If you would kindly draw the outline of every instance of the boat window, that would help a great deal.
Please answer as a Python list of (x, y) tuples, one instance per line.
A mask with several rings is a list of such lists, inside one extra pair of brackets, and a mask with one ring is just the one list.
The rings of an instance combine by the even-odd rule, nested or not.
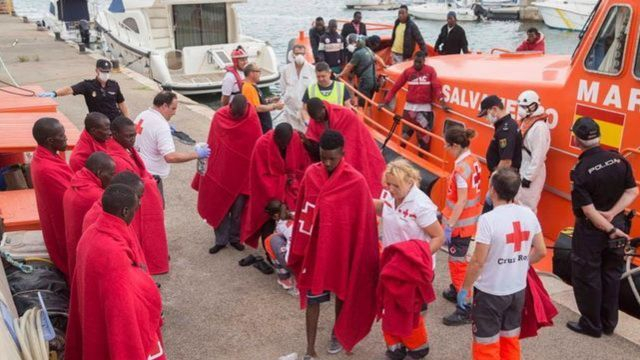
[(449, 119), (445, 119), (444, 127), (443, 132), (443, 136), (445, 135), (448, 130), (454, 127), (458, 127), (465, 128), (464, 124), (461, 122)]
[(628, 6), (612, 6), (607, 15), (586, 59), (585, 64), (586, 69), (600, 73), (616, 75), (620, 73), (622, 67), (629, 26), (631, 10)]
[(222, 44), (227, 43), (226, 3), (214, 3), (212, 4), (200, 4), (178, 5), (173, 5), (173, 13), (175, 34), (176, 48), (181, 50), (183, 47), (194, 46)]
[(49, 5), (49, 11), (52, 15), (56, 15), (56, 8), (53, 2), (52, 1)]
[(125, 27), (136, 33), (139, 33), (139, 29), (136, 21), (134, 18), (128, 17), (123, 20), (122, 23)]

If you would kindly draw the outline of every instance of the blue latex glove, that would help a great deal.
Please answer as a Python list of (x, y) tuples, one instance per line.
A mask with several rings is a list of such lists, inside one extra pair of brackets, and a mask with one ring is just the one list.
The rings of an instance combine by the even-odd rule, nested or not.
[(37, 95), (38, 97), (47, 98), (55, 98), (57, 96), (55, 92), (53, 91), (47, 91), (49, 92), (44, 92)]
[(175, 126), (175, 125), (170, 123), (169, 126), (170, 124), (171, 133), (174, 134), (177, 130)]
[(208, 158), (209, 157), (211, 153), (211, 149), (209, 148), (208, 144), (204, 144), (203, 146), (197, 146), (196, 145), (195, 150), (199, 159), (206, 158)]
[(452, 232), (453, 230), (449, 225), (445, 224), (444, 227), (445, 244), (448, 248), (451, 244), (451, 242)]
[(468, 291), (464, 289), (460, 289), (460, 290), (457, 294), (457, 306), (461, 308), (466, 310), (470, 307), (468, 303), (467, 304)]

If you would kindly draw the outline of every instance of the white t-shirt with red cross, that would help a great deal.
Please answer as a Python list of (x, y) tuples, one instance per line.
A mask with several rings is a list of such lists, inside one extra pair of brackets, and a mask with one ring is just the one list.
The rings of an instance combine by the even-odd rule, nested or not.
[[(430, 238), (423, 229), (437, 221), (437, 207), (427, 195), (414, 185), (406, 196), (401, 204), (395, 207), (395, 201), (393, 197), (388, 191), (384, 190), (381, 195), (381, 200), (383, 201), (382, 220), (382, 242), (384, 248), (399, 242), (410, 240), (421, 240), (429, 242)], [(435, 255), (434, 253), (433, 262), (435, 268)]]
[(529, 255), (534, 237), (541, 232), (541, 227), (535, 214), (527, 207), (514, 204), (499, 205), (491, 211), (480, 216), (475, 239), (477, 243), (489, 245), (489, 251), (482, 271), (478, 279), (475, 283), (475, 287), (484, 292), (498, 296), (510, 295), (526, 288), (526, 278), (529, 267)]

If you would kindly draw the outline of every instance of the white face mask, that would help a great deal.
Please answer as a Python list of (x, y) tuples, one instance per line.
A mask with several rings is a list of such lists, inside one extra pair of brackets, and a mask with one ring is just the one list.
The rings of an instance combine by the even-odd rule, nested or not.
[(110, 77), (110, 73), (100, 72), (98, 75), (98, 79), (103, 82), (104, 82), (108, 81)]
[(493, 124), (495, 124), (499, 119), (499, 117), (491, 113), (487, 113), (487, 119)]
[(519, 119), (523, 119), (529, 115), (527, 109), (524, 108), (520, 106), (518, 106), (518, 117)]
[(356, 47), (357, 46), (353, 44), (349, 44), (348, 46), (347, 44), (347, 49), (348, 51), (353, 53), (355, 51)]
[(300, 54), (296, 54), (294, 58), (295, 62), (297, 65), (301, 65), (304, 64), (305, 60), (305, 59), (304, 55)]

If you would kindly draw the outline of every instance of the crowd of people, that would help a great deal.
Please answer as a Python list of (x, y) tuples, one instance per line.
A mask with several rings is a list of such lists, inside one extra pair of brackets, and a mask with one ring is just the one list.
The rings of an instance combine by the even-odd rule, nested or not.
[[(176, 152), (168, 122), (178, 109), (177, 95), (166, 90), (156, 94), (151, 107), (131, 120), (116, 82), (107, 78), (112, 66), (106, 59), (97, 61), (96, 78), (45, 95), (84, 94), (89, 110), (81, 136), (67, 164), (65, 128), (55, 118), (42, 118), (32, 127), (37, 146), (31, 168), (44, 239), (53, 263), (65, 274), (71, 289), (66, 359), (108, 358), (164, 359), (162, 336), (162, 300), (152, 276), (170, 271), (164, 216), (164, 179), (169, 175), (170, 164), (208, 158), (208, 165), (196, 172), (191, 185), (197, 192), (197, 211), (214, 232), (211, 254), (217, 254), (228, 246), (243, 252), (246, 244), (257, 250), (240, 261), (239, 266), (254, 266), (265, 274), (277, 273), (276, 282), (290, 294), (298, 297), (305, 311), (307, 347), (302, 359), (315, 360), (320, 304), (335, 300), (335, 320), (327, 350), (331, 354), (350, 351), (369, 333), (376, 318), (381, 320), (387, 359), (425, 359), (431, 347), (424, 318), (429, 304), (436, 299), (434, 284), (436, 254), (443, 245), (447, 247), (450, 284), (441, 295), (456, 306), (442, 321), (451, 327), (473, 323), (473, 359), (519, 359), (523, 307), (529, 294), (530, 266), (545, 257), (546, 247), (536, 213), (546, 176), (545, 161), (551, 140), (541, 99), (535, 91), (523, 91), (518, 100), (519, 121), (514, 120), (497, 94), (483, 98), (478, 117), (485, 118), (496, 128), (485, 155), (489, 174), (483, 174), (478, 159), (469, 150), (475, 131), (455, 126), (445, 131), (445, 148), (456, 161), (448, 179), (445, 205), (440, 210), (421, 188), (421, 176), (415, 165), (400, 157), (387, 164), (373, 136), (351, 107), (358, 106), (342, 82), (331, 78), (332, 73), (347, 78), (353, 71), (360, 79), (375, 78), (376, 57), (363, 37), (366, 29), (358, 12), (340, 34), (333, 19), (326, 30), (320, 17), (310, 32), (315, 67), (305, 61), (306, 47), (295, 45), (282, 75), (282, 98), (266, 98), (258, 87), (260, 70), (241, 47), (235, 50), (222, 87), (222, 107), (214, 113), (207, 141), (190, 152)], [(607, 243), (609, 238), (629, 238), (620, 215), (638, 194), (630, 165), (623, 159), (599, 148), (600, 129), (591, 118), (580, 118), (571, 129), (583, 154), (572, 175), (576, 233)], [(575, 262), (584, 270), (573, 274), (581, 319), (566, 326), (575, 331), (593, 336), (612, 333), (617, 323), (616, 265), (621, 259), (620, 249), (599, 245), (580, 245)], [(437, 102), (447, 111), (435, 70), (425, 63), (426, 45), (405, 7), (401, 7), (392, 36), (393, 61), (413, 60), (383, 101), (388, 104), (405, 83), (410, 86), (403, 117), (430, 131), (434, 125), (432, 103)], [(454, 12), (438, 38), (441, 53), (468, 52), (464, 31), (456, 25)], [(587, 160), (606, 162), (612, 157), (618, 160), (597, 170), (597, 179), (584, 175)], [(597, 182), (608, 181), (607, 172), (617, 170), (617, 188), (604, 195)], [(284, 120), (274, 127), (270, 112), (283, 109)], [(428, 132), (417, 137), (420, 148), (430, 150)], [(606, 254), (606, 269), (591, 264), (600, 254)], [(405, 126), (401, 134), (408, 140), (415, 130)], [(487, 195), (481, 192), (481, 182), (489, 180)], [(352, 55), (345, 64), (344, 48)], [(365, 84), (362, 93), (375, 90)]]

